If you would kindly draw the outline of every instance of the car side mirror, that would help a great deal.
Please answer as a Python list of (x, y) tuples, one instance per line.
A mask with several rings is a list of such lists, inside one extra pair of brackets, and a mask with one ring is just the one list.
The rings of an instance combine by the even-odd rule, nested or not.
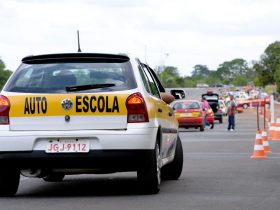
[(170, 90), (171, 95), (173, 95), (175, 99), (183, 99), (187, 96), (185, 96), (185, 91), (181, 89), (174, 89)]
[(164, 102), (168, 104), (172, 103), (175, 99), (173, 95), (163, 92), (160, 93), (161, 98)]

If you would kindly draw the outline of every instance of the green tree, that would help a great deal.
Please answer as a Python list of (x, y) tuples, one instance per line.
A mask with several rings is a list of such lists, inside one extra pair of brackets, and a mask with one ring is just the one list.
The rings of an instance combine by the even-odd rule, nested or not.
[(238, 86), (246, 86), (248, 83), (248, 81), (246, 77), (241, 75), (237, 75), (239, 76), (236, 76), (234, 80), (232, 82), (233, 85)]
[(253, 69), (257, 72), (257, 76), (254, 81), (254, 84), (260, 87), (264, 87), (268, 84), (270, 84), (270, 81), (274, 79), (273, 78), (271, 74), (267, 74), (265, 68), (265, 67), (262, 63), (258, 62), (260, 63), (256, 63), (253, 65)]
[(276, 83), (278, 91), (280, 88), (279, 80), (280, 58), (280, 43), (279, 41), (275, 41), (275, 42), (269, 45), (265, 50), (263, 55), (261, 55), (260, 61), (254, 65), (255, 70), (256, 69), (261, 85), (264, 87), (267, 85)]
[(254, 85), (259, 87), (263, 87), (263, 85), (259, 76), (256, 76), (254, 80), (253, 81)]
[(164, 68), (164, 72), (169, 75), (175, 77), (179, 77), (180, 76), (178, 71), (177, 67), (169, 66), (167, 66)]
[(5, 64), (0, 58), (0, 91), (10, 76), (12, 72), (11, 71), (6, 69)]
[(177, 67), (169, 66), (166, 67), (165, 66), (163, 71), (158, 73), (158, 77), (159, 77), (165, 88), (166, 87), (170, 88), (175, 87), (183, 87), (185, 86), (184, 82), (185, 83), (184, 79), (181, 77), (180, 76)]
[(243, 76), (247, 81), (249, 81), (253, 79), (251, 75), (248, 79), (247, 76), (251, 74), (247, 73), (250, 72), (252, 73), (253, 70), (248, 67), (248, 64), (246, 60), (239, 58), (238, 58), (230, 61), (225, 61), (224, 63), (220, 64), (217, 70), (217, 77), (218, 75), (221, 81), (224, 81), (225, 84), (231, 84), (237, 77), (238, 79), (237, 84)]
[(216, 84), (222, 84), (223, 82), (220, 78), (217, 71), (210, 71), (209, 76), (208, 74), (208, 78), (207, 78), (205, 83), (211, 86), (214, 86)]
[(276, 83), (275, 81), (276, 85), (276, 90), (279, 94), (280, 92), (280, 68), (277, 68), (274, 74), (274, 76)]
[(185, 77), (183, 78), (184, 80), (184, 87), (195, 87), (197, 83), (196, 84), (196, 80), (195, 82), (193, 78), (188, 76), (189, 77)]
[(196, 65), (195, 64), (194, 69), (191, 73), (192, 77), (208, 77), (208, 76), (210, 73), (210, 71), (206, 65), (202, 65), (198, 64), (199, 65)]

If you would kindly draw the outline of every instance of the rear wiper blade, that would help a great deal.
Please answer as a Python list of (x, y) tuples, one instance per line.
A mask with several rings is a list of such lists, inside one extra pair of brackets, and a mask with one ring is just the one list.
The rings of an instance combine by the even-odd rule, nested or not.
[(80, 91), (85, 90), (96, 89), (101, 88), (112, 87), (116, 85), (112, 83), (107, 83), (105, 84), (95, 84), (87, 85), (71, 86), (65, 87), (66, 91), (69, 92)]

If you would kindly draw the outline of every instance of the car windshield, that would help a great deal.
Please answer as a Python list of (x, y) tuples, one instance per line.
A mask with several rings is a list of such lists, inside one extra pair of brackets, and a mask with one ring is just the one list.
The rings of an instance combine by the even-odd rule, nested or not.
[(132, 89), (136, 87), (136, 84), (132, 73), (130, 64), (129, 62), (113, 63), (59, 63), (37, 64), (22, 64), (6, 86), (5, 91), (13, 92), (34, 93), (64, 93), (72, 87), (85, 86), (94, 88), (80, 88), (79, 92), (89, 92), (114, 91)]

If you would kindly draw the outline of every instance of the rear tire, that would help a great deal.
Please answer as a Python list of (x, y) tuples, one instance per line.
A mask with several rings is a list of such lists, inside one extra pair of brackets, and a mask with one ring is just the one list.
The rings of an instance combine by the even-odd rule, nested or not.
[(20, 177), (20, 173), (19, 170), (15, 169), (10, 169), (2, 168), (0, 172), (0, 197), (7, 197), (15, 195), (18, 189)]
[(176, 180), (180, 177), (183, 167), (183, 150), (181, 141), (179, 136), (178, 135), (177, 142), (175, 152), (174, 160), (170, 163), (162, 168), (162, 179), (167, 180)]
[(66, 174), (58, 173), (51, 173), (42, 179), (47, 182), (60, 182), (64, 179), (65, 175)]
[(160, 189), (161, 177), (161, 158), (159, 144), (157, 141), (155, 148), (152, 152), (151, 154), (140, 167), (137, 172), (137, 177), (139, 184), (141, 192), (147, 194), (156, 194), (158, 193)]

